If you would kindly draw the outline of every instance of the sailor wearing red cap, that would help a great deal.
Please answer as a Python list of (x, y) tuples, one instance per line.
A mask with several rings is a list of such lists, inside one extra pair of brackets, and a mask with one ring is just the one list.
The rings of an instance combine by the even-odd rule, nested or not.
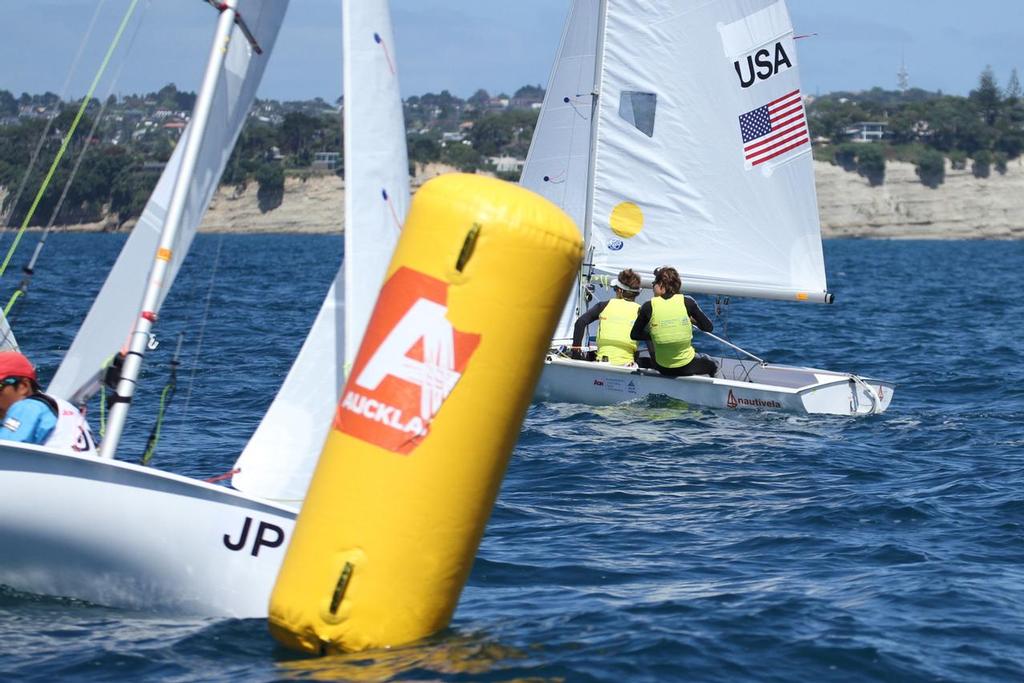
[(45, 445), (52, 448), (80, 453), (96, 454), (96, 448), (88, 423), (80, 411), (68, 402), (42, 393), (38, 384), (36, 371), (29, 360), (20, 352), (0, 352), (0, 431), (0, 440)]

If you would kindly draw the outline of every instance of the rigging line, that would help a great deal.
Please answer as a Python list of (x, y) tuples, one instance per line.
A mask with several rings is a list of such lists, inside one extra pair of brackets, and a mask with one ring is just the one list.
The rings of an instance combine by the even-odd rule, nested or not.
[(858, 385), (862, 387), (871, 401), (871, 407), (869, 410), (868, 415), (873, 415), (877, 413), (881, 404), (881, 399), (877, 392), (864, 379), (857, 375), (850, 374), (850, 379), (856, 386)]
[(728, 328), (728, 316), (730, 300), (730, 296), (717, 295), (715, 301), (715, 318), (722, 323), (722, 335), (725, 339), (729, 339)]
[(184, 337), (184, 331), (179, 331), (175, 352), (171, 360), (168, 381), (161, 393), (159, 406), (156, 420), (147, 440), (146, 446), (139, 462), (143, 465), (149, 465), (158, 445), (166, 410), (173, 398), (176, 390), (177, 380), (177, 370), (180, 363), (180, 355)]
[[(239, 29), (255, 53), (259, 55), (263, 55), (263, 50), (250, 29), (243, 16), (236, 7), (234, 10), (235, 14), (234, 23)], [(220, 13), (229, 9), (228, 3), (217, 0), (203, 0)]]
[(54, 116), (48, 119), (43, 132), (30, 159), (29, 163), (10, 204), (10, 210), (5, 213), (0, 210), (0, 231), (5, 231), (9, 227), (7, 222), (20, 200), (36, 162), (48, 136), (53, 124), (60, 112), (60, 106), (67, 98), (71, 82), (80, 62), (86, 46), (90, 40), (100, 12), (108, 0), (100, 0), (97, 5), (86, 31), (80, 44), (60, 93), (58, 103), (58, 110)]
[(181, 424), (185, 422), (187, 418), (196, 375), (198, 367), (198, 360), (201, 352), (211, 306), (213, 290), (221, 257), (224, 238), (223, 232), (219, 237), (218, 243), (208, 287), (203, 313), (199, 329), (199, 335), (196, 343), (184, 406), (181, 416)]
[(227, 472), (203, 480), (208, 483), (214, 483), (228, 479), (242, 470), (239, 468), (234, 468)]
[[(8, 317), (16, 301), (22, 296), (26, 294), (32, 278), (37, 261), (52, 229), (85, 157), (89, 149), (108, 106), (108, 100), (121, 76), (128, 55), (134, 46), (141, 24), (141, 20), (136, 24), (116, 69), (109, 83), (100, 110), (94, 120), (61, 194), (27, 265), (23, 267), (23, 278), (3, 310), (3, 314)], [(146, 0), (140, 16), (144, 16), (152, 0)]]
[(767, 365), (769, 362), (716, 335), (711, 332), (701, 330), (694, 325), (694, 329), (739, 352), (758, 362), (763, 365)]
[(4, 274), (38, 206), (64, 155), (82, 117), (93, 96), (96, 88), (138, 4), (140, 0), (131, 0), (131, 3), (123, 18), (85, 97), (82, 102), (74, 119), (48, 172), (41, 185), (30, 208), (23, 221), (0, 267), (0, 277)]
[(402, 230), (402, 222), (399, 217), (394, 205), (386, 189), (387, 188), (382, 188), (381, 192), (383, 200), (385, 201), (390, 211), (395, 227), (400, 234)]
[(375, 43), (381, 46), (384, 55), (392, 76), (396, 75), (396, 70), (386, 43), (379, 34), (375, 32), (373, 36)]

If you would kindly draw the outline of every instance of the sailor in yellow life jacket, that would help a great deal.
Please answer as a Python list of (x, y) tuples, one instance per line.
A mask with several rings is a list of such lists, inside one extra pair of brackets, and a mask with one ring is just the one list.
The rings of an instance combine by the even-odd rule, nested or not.
[(693, 323), (702, 331), (713, 332), (713, 324), (692, 297), (681, 295), (681, 280), (676, 269), (669, 267), (655, 269), (653, 289), (655, 296), (640, 307), (630, 333), (632, 340), (649, 340), (653, 345), (654, 366), (662, 375), (675, 376), (706, 375), (714, 376), (717, 371), (717, 364), (709, 358), (697, 355), (692, 345)]
[[(605, 360), (613, 365), (628, 365), (634, 363), (638, 344), (629, 337), (640, 306), (634, 301), (640, 291), (641, 278), (630, 268), (620, 272), (618, 277), (611, 283), (617, 298), (596, 304), (579, 317), (575, 324), (571, 357), (576, 359)], [(582, 341), (588, 326), (595, 321), (599, 321), (597, 336), (597, 352), (588, 358), (582, 351)]]

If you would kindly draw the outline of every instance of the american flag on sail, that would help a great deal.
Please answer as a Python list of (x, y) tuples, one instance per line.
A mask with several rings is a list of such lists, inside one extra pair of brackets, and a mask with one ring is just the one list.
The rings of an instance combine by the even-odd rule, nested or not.
[(738, 117), (744, 145), (745, 164), (748, 169), (789, 154), (802, 147), (809, 144), (809, 135), (801, 97), (801, 93), (798, 89)]

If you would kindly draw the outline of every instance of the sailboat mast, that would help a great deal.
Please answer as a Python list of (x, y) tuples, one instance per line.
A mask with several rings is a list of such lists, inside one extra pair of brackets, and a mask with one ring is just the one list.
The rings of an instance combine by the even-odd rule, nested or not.
[[(590, 136), (585, 214), (583, 229), (585, 268), (592, 262), (593, 245), (591, 244), (598, 131), (600, 120), (600, 104), (603, 74), (606, 22), (608, 0), (599, 0), (598, 28), (594, 64), (594, 74), (592, 94)], [(587, 306), (586, 289), (582, 269), (579, 281), (578, 316), (584, 312)]]
[(172, 250), (181, 221), (213, 103), (217, 85), (223, 66), (236, 16), (237, 0), (228, 0), (220, 6), (221, 11), (207, 66), (192, 115), (190, 134), (183, 152), (183, 159), (173, 190), (161, 233), (159, 245), (147, 281), (140, 312), (133, 330), (117, 388), (116, 397), (108, 418), (107, 427), (100, 449), (100, 457), (113, 458), (125, 426), (128, 408), (134, 393), (142, 361), (157, 314), (162, 286), (172, 255)]

